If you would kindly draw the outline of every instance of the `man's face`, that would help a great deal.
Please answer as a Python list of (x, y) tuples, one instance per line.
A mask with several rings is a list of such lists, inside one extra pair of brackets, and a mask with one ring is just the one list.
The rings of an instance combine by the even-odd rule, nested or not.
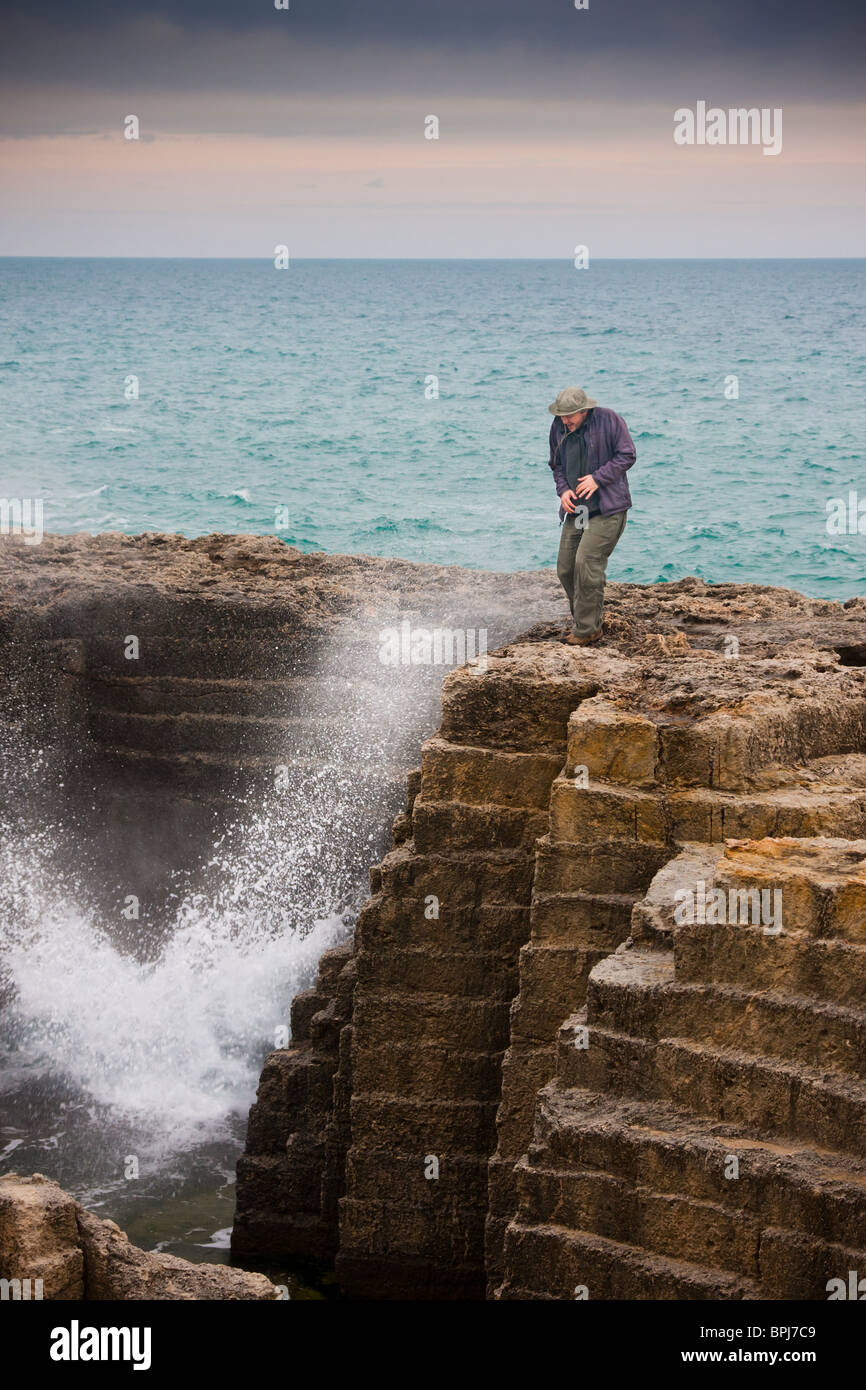
[(570, 432), (580, 426), (587, 416), (588, 410), (567, 415), (563, 415), (560, 417), (563, 423)]

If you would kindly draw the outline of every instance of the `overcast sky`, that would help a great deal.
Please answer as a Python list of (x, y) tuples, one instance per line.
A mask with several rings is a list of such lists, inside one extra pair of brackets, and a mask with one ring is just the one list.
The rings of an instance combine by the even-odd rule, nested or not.
[[(294, 0), (282, 11), (269, 0), (176, 0), (139, 4), (6, 1), (0, 62), (0, 254), (268, 256), (283, 242), (294, 256), (572, 256), (580, 243), (594, 256), (864, 255), (866, 2), (856, 0), (593, 0), (581, 11), (569, 0)], [(742, 105), (783, 110), (782, 154), (766, 157), (759, 146), (679, 146), (673, 141), (674, 111), (700, 102), (725, 109)], [(138, 116), (141, 139), (124, 139), (124, 118)], [(425, 117), (439, 120), (439, 140), (425, 139)]]

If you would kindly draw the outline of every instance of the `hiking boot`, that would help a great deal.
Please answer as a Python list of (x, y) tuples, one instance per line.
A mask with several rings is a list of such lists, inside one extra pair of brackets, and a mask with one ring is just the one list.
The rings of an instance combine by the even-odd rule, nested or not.
[(564, 644), (582, 647), (592, 646), (601, 640), (603, 628), (599, 627), (595, 632), (585, 637), (577, 637), (572, 631), (561, 639)]

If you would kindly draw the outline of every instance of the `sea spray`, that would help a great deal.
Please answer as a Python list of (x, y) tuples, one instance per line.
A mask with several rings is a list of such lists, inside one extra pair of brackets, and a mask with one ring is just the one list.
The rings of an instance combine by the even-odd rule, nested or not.
[[(265, 769), (265, 784), (220, 820), (207, 859), (164, 885), (167, 910), (156, 931), (146, 919), (107, 914), (104, 896), (90, 882), (85, 834), (59, 789), (49, 797), (57, 766), (20, 746), (5, 788), (0, 866), (0, 999), (6, 998), (0, 1026), (0, 1086), (8, 1118), (6, 1167), (48, 1170), (81, 1196), (122, 1185), (125, 1159), (134, 1155), (144, 1180), (160, 1173), (182, 1184), (204, 1153), (221, 1179), (231, 1172), (265, 1054), (286, 1034), (292, 997), (312, 981), (321, 952), (345, 938), (368, 890), (367, 871), (385, 847), (385, 832), (402, 792), (407, 740), (419, 741), (417, 685), (383, 672), (372, 646), (366, 651), (335, 626), (333, 641), (318, 660), (296, 712), (279, 724)], [(20, 789), (27, 781), (40, 783), (36, 816), (19, 815)], [(118, 882), (119, 903), (130, 887)]]

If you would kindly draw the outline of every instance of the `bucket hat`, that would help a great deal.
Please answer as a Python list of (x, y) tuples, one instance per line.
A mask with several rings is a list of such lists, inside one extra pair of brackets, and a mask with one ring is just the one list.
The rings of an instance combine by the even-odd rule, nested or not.
[(558, 416), (575, 414), (595, 407), (599, 403), (589, 396), (582, 388), (570, 387), (560, 391), (555, 401), (548, 408), (551, 414)]

